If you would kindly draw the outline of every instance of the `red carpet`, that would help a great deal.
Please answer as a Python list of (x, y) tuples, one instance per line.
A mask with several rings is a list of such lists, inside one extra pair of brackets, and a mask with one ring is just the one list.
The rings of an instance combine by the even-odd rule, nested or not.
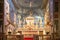
[(24, 38), (24, 40), (33, 40), (33, 38)]

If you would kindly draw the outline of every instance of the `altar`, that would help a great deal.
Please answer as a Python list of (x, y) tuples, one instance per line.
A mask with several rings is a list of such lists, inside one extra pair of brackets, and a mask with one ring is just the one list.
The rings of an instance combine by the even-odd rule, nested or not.
[[(35, 26), (34, 23), (35, 20), (34, 17), (30, 16), (26, 17), (25, 20), (26, 24), (24, 25), (22, 26), (24, 27), (17, 28), (16, 32), (17, 30), (17, 32), (20, 31), (20, 33), (27, 37), (28, 35), (29, 37), (35, 35), (39, 35), (41, 31), (41, 34), (43, 34), (44, 27), (38, 27), (38, 26), (37, 22)], [(39, 23), (40, 23), (40, 22), (39, 21)]]

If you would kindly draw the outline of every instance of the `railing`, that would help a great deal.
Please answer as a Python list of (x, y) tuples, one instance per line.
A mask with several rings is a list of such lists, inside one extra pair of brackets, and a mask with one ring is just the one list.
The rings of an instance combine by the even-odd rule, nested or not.
[[(24, 36), (23, 35), (3, 35), (3, 36), (0, 35), (0, 40), (24, 40)], [(51, 39), (51, 35), (33, 35), (33, 38), (34, 40), (53, 40)], [(55, 39), (55, 40), (60, 40), (60, 39)], [(53, 39), (54, 40), (54, 39)]]
[(0, 40), (23, 40), (23, 35), (1, 35), (0, 38)]
[(34, 35), (34, 40), (51, 40), (51, 35)]
[(5, 35), (7, 36), (7, 40), (23, 40), (24, 39), (23, 35)]

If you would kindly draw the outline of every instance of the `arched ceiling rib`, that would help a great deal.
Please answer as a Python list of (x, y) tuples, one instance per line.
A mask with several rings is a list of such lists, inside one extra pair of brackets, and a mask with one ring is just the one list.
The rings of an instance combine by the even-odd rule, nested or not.
[[(18, 9), (21, 7), (27, 9), (29, 9), (30, 7), (29, 0), (12, 0), (14, 4), (14, 6)], [(32, 3), (33, 1), (31, 9), (32, 8), (35, 9), (40, 8), (45, 8), (48, 0), (33, 0)]]
[[(20, 15), (25, 15), (23, 16), (29, 15), (29, 12), (32, 8), (33, 15), (39, 15), (39, 13), (42, 17), (44, 14), (44, 9), (46, 8), (48, 1), (49, 0), (32, 0), (34, 1), (30, 0), (12, 0), (13, 3), (18, 13), (20, 13)], [(34, 5), (30, 8), (29, 4), (30, 6), (29, 2), (32, 1), (34, 3), (31, 5)], [(23, 11), (22, 12), (22, 10), (23, 10)], [(25, 10), (25, 11), (24, 12), (24, 10)]]

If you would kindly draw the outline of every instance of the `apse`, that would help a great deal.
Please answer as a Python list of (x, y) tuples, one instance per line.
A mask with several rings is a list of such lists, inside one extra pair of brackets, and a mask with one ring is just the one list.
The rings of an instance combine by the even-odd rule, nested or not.
[[(28, 35), (30, 37), (29, 34), (32, 35), (34, 34), (34, 35), (40, 35), (40, 33), (42, 32), (42, 34), (46, 34), (46, 32), (48, 32), (51, 33), (51, 26), (50, 26), (49, 0), (8, 0), (8, 1), (5, 1), (5, 4), (7, 4), (7, 5), (5, 5), (5, 13), (4, 13), (4, 26), (5, 26), (5, 29), (6, 31), (4, 31), (8, 33), (8, 32), (12, 32), (13, 35), (14, 33), (17, 34), (18, 32), (21, 32), (21, 33), (18, 33), (24, 35), (25, 37)], [(6, 9), (6, 8), (8, 8)], [(12, 26), (10, 27), (10, 26)], [(10, 3), (11, 2), (11, 3)], [(6, 10), (7, 10), (7, 11)], [(26, 34), (26, 35), (25, 34)]]

